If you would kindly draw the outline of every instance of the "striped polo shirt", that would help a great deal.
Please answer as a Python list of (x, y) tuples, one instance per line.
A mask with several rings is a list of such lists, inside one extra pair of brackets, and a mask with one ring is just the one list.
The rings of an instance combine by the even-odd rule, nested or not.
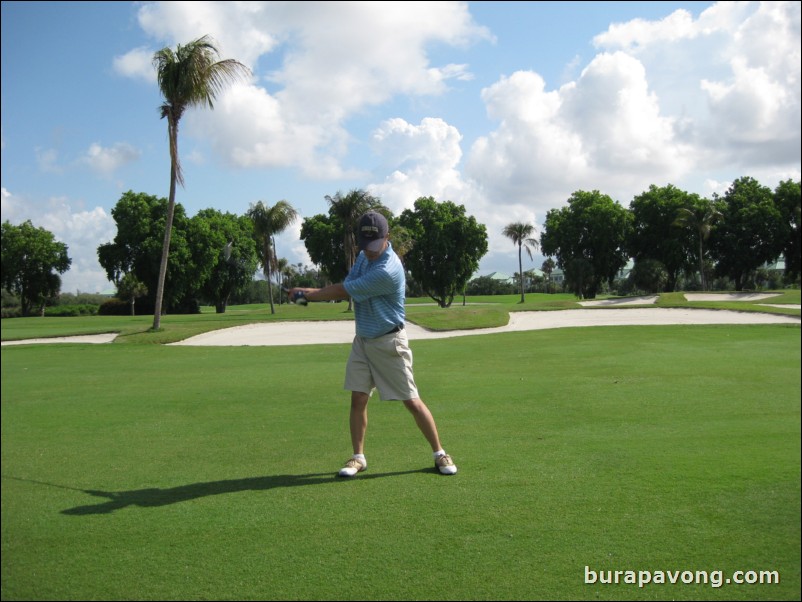
[(356, 335), (367, 338), (376, 338), (388, 333), (405, 322), (405, 275), (402, 263), (389, 243), (384, 253), (372, 262), (368, 260), (364, 253), (360, 253), (353, 267), (342, 284), (354, 302)]

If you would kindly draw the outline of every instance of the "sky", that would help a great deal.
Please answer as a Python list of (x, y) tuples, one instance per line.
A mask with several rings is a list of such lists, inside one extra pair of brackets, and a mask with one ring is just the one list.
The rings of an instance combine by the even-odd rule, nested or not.
[[(397, 216), (421, 195), (458, 204), (487, 228), (489, 251), (480, 262), (480, 273), (518, 271), (517, 247), (501, 231), (514, 221), (532, 224), (539, 237), (548, 210), (564, 207), (573, 192), (597, 190), (628, 208), (633, 198), (654, 186), (671, 185), (705, 197), (724, 193), (735, 179), (748, 176), (773, 189), (784, 180), (801, 178), (800, 2), (12, 2), (2, 1), (2, 170), (2, 220), (17, 224), (30, 220), (66, 244), (73, 266), (62, 275), (62, 292), (97, 292), (114, 290), (97, 260), (97, 246), (113, 240), (117, 229), (110, 212), (126, 191), (168, 197), (170, 176), (166, 121), (160, 119), (161, 98), (151, 57), (156, 51), (210, 35), (223, 59), (236, 59), (252, 69), (250, 78), (224, 90), (212, 109), (190, 108), (180, 122), (179, 149), (186, 184), (175, 196), (190, 217), (206, 207), (242, 215), (259, 200), (269, 206), (285, 199), (300, 213), (300, 219), (277, 238), (278, 255), (312, 268), (299, 234), (303, 218), (328, 213), (326, 197), (359, 189), (372, 193)], [(544, 257), (537, 251), (531, 261), (524, 252), (524, 270), (541, 268)]]

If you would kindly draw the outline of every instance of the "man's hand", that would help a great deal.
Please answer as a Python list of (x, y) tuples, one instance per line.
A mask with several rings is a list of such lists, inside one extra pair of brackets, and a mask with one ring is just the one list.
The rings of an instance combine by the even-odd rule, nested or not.
[(288, 298), (290, 302), (295, 304), (300, 305), (306, 306), (309, 301), (306, 296), (308, 289), (294, 287), (288, 291)]

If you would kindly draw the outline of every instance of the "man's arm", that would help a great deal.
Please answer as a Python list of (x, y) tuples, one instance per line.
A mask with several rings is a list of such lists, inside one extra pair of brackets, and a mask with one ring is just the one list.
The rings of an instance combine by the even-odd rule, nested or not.
[(330, 301), (345, 300), (349, 298), (348, 294), (342, 283), (337, 283), (321, 288), (293, 288), (289, 291), (288, 296), (291, 300), (297, 291), (302, 291), (305, 297), (310, 301)]

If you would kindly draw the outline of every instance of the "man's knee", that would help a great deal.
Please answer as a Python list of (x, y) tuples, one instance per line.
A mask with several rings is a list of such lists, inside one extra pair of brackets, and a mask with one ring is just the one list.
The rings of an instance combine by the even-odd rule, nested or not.
[(410, 412), (414, 413), (418, 413), (426, 410), (427, 409), (424, 403), (421, 399), (417, 398), (405, 400), (403, 402), (406, 407)]
[(351, 398), (351, 404), (352, 408), (359, 409), (364, 409), (367, 405), (370, 395), (367, 393), (356, 391), (352, 391)]

